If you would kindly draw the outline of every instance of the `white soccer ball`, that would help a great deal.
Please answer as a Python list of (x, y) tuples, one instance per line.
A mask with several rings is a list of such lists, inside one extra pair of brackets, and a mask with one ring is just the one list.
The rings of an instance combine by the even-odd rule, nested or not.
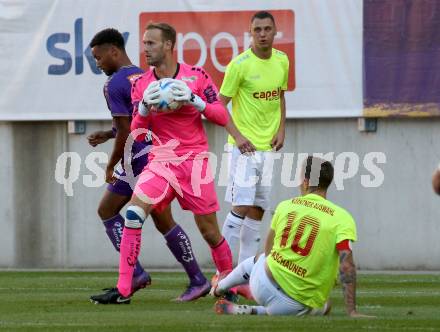
[(174, 99), (172, 91), (173, 84), (173, 80), (169, 78), (164, 78), (159, 81), (160, 91), (160, 100), (158, 106), (157, 104), (157, 109), (160, 111), (170, 111), (175, 110), (181, 107), (182, 106), (182, 102), (176, 101)]

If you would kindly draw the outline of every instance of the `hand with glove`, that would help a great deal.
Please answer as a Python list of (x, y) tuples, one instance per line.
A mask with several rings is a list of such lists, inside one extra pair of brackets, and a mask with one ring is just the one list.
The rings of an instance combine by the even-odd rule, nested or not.
[(145, 117), (147, 116), (151, 109), (153, 107), (159, 104), (160, 98), (160, 85), (159, 81), (152, 81), (145, 90), (143, 94), (143, 98), (141, 102), (139, 103), (138, 110), (139, 114)]
[(195, 107), (199, 112), (203, 112), (206, 108), (206, 104), (199, 96), (194, 94), (185, 82), (180, 80), (174, 80), (173, 85), (173, 92), (174, 100), (176, 101), (180, 101), (185, 102)]

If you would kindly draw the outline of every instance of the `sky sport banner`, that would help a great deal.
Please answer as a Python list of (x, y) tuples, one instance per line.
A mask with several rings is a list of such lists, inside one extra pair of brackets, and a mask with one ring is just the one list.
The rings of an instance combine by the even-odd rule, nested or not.
[(273, 11), (278, 24), (278, 33), (274, 45), (288, 54), (291, 64), (288, 89), (286, 96), (288, 117), (302, 118), (325, 117), (357, 117), (362, 115), (363, 108), (362, 89), (362, 0), (254, 0), (192, 1), (164, 0), (156, 2), (146, 1), (102, 0), (0, 0), (0, 120), (38, 120), (111, 119), (101, 91), (106, 77), (97, 69), (88, 44), (95, 33), (107, 27), (114, 27), (122, 32), (126, 41), (127, 52), (134, 63), (146, 68), (142, 52), (142, 34), (147, 21), (166, 21), (176, 26), (178, 34), (175, 56), (180, 61), (205, 67), (219, 86), (223, 77), (224, 69), (230, 59), (249, 46), (250, 38), (248, 29), (251, 14), (259, 10)]
[(364, 115), (374, 117), (397, 116), (427, 116), (440, 115), (440, 0), (419, 0), (415, 1), (399, 0), (364, 0), (364, 68), (365, 72), (364, 95)]

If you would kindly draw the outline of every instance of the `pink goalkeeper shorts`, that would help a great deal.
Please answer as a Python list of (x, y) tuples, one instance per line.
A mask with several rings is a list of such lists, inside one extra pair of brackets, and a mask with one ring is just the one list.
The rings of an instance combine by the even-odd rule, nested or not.
[(173, 163), (173, 162), (150, 161), (142, 172), (137, 182), (134, 190), (134, 194), (146, 203), (154, 205), (154, 210), (159, 213), (176, 197), (182, 209), (191, 211), (197, 215), (203, 215), (212, 213), (219, 210), (219, 206), (215, 189), (214, 180), (209, 165), (209, 161), (206, 159), (186, 160)]

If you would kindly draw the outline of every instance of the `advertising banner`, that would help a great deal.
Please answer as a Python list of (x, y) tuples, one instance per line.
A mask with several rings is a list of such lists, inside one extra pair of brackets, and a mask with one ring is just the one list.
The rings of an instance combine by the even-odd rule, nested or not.
[(164, 0), (159, 2), (111, 0), (65, 0), (61, 1), (49, 0), (0, 0), (0, 94), (0, 120), (6, 121), (111, 119), (101, 91), (107, 78), (96, 66), (89, 44), (94, 35), (104, 28), (113, 27), (122, 32), (126, 41), (126, 49), (133, 63), (147, 69), (143, 53), (142, 37), (146, 24), (151, 21), (168, 23), (174, 26), (178, 33), (175, 54), (178, 61), (204, 67), (220, 88), (226, 66), (233, 57), (249, 47), (250, 41), (249, 27), (252, 14), (260, 10), (268, 10), (274, 14), (278, 30), (274, 46), (287, 54), (290, 61), (288, 90), (286, 94), (287, 116), (296, 118), (355, 117), (362, 115), (362, 0), (286, 0), (264, 1), (225, 0), (221, 2)]

